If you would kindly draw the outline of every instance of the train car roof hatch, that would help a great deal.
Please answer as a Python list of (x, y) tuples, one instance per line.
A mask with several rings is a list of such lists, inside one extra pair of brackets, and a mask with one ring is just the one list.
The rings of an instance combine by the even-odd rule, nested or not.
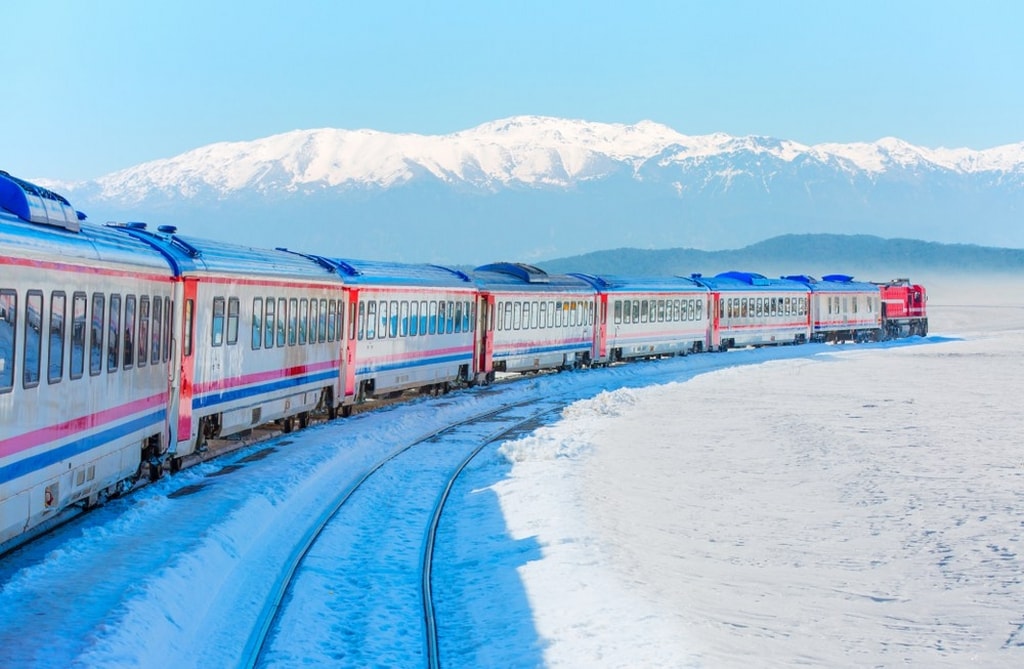
[(73, 209), (67, 199), (57, 193), (12, 176), (4, 171), (0, 170), (0, 206), (27, 222), (57, 227), (73, 232), (80, 232), (80, 221), (86, 217)]

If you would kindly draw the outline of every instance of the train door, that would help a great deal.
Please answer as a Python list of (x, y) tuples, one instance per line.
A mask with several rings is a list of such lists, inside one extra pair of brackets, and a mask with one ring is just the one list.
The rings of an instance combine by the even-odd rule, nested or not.
[(346, 287), (348, 310), (348, 331), (344, 341), (344, 350), (341, 360), (341, 368), (340, 372), (344, 387), (344, 404), (349, 405), (355, 402), (356, 386), (355, 378), (356, 368), (357, 334), (361, 337), (364, 324), (358, 315), (359, 311), (359, 290), (351, 287)]
[(474, 370), (474, 376), (478, 381), (490, 377), (493, 372), (493, 349), (494, 345), (493, 316), (495, 301), (494, 295), (489, 293), (479, 293), (477, 297), (477, 323), (473, 358)]
[(607, 360), (607, 316), (608, 294), (603, 292), (597, 294), (597, 301), (596, 322), (594, 328), (594, 340), (591, 357), (594, 362)]
[(719, 350), (721, 346), (721, 319), (724, 306), (720, 292), (711, 292), (709, 296), (710, 335), (711, 345), (711, 350)]
[[(175, 352), (176, 375), (172, 371), (172, 402), (176, 401), (177, 405), (175, 413), (177, 418), (176, 435), (172, 445), (173, 452), (179, 456), (190, 454), (194, 450), (192, 405), (194, 372), (194, 341), (198, 279), (185, 277), (181, 281), (176, 289), (176, 303), (180, 305), (180, 327)], [(173, 392), (174, 375), (178, 384), (177, 392)]]

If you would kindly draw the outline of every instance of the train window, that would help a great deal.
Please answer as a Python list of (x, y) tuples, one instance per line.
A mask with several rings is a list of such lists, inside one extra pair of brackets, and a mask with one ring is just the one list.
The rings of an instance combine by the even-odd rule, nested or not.
[(335, 341), (338, 330), (337, 318), (338, 316), (337, 302), (333, 299), (328, 302), (327, 308), (328, 312), (327, 321), (327, 341)]
[[(409, 303), (409, 334), (412, 338), (416, 336), (420, 329), (420, 303), (414, 300)], [(402, 309), (406, 308), (406, 303), (402, 302), (401, 305)]]
[(422, 336), (427, 334), (428, 322), (428, 303), (425, 299), (420, 302), (419, 333)]
[(25, 342), (23, 365), (23, 384), (26, 389), (37, 386), (40, 378), (42, 343), (43, 293), (37, 290), (31, 290), (27, 292), (26, 307), (26, 314), (24, 330)]
[[(229, 297), (227, 303), (226, 334), (225, 341), (227, 345), (233, 345), (237, 344), (239, 326), (240, 312), (240, 305), (239, 298), (235, 297)], [(215, 320), (218, 307), (218, 300), (220, 300), (219, 309), (221, 309), (221, 316), (223, 319), (223, 309), (224, 307), (223, 298), (215, 298), (214, 302)], [(215, 324), (214, 326), (215, 337), (219, 329)], [(214, 344), (215, 346), (220, 344)]]
[(218, 347), (222, 345), (224, 341), (225, 307), (225, 299), (222, 297), (214, 297), (211, 320), (211, 346)]
[(265, 301), (264, 334), (263, 346), (268, 349), (273, 348), (275, 343), (276, 308), (275, 307), (276, 303), (275, 298), (268, 296)]
[(387, 314), (388, 308), (388, 303), (382, 300), (378, 302), (378, 314), (379, 320), (377, 332), (377, 337), (382, 339), (387, 338), (388, 320)]
[(164, 297), (164, 317), (165, 321), (164, 326), (163, 362), (168, 362), (171, 358), (171, 347), (173, 327), (173, 311), (172, 302), (169, 297)]
[(328, 302), (325, 298), (321, 298), (319, 301), (318, 324), (319, 322), (318, 329), (317, 341), (322, 343), (327, 341), (328, 320)]
[[(363, 324), (356, 318), (356, 303), (349, 304), (349, 315), (348, 320), (349, 326), (349, 340), (356, 340), (356, 331), (357, 323), (361, 330)], [(343, 308), (344, 302), (342, 301), (339, 305), (339, 311)]]
[(298, 303), (297, 298), (289, 298), (288, 315), (288, 346), (294, 346), (297, 341)]
[(518, 301), (512, 302), (512, 329), (517, 330), (521, 329), (522, 313), (522, 304)]
[(641, 322), (640, 316), (641, 310), (641, 300), (631, 300), (631, 313), (632, 323), (636, 324)]
[[(458, 333), (463, 331), (463, 318), (466, 313), (463, 301), (455, 301), (454, 322), (454, 332)], [(529, 303), (523, 305), (524, 307), (524, 313), (525, 315), (524, 322), (529, 319), (528, 314)]]
[(725, 304), (724, 298), (719, 298), (719, 308), (718, 306), (719, 314), (719, 318), (723, 318), (724, 316), (725, 311), (724, 302)]
[(466, 304), (466, 309), (467, 329), (472, 332), (476, 330), (476, 303), (467, 301)]
[(72, 306), (72, 326), (70, 338), (71, 342), (70, 375), (71, 380), (81, 378), (84, 372), (85, 341), (87, 325), (86, 314), (87, 299), (85, 292), (74, 292)]
[(446, 333), (451, 334), (454, 329), (454, 301), (447, 301), (446, 320), (445, 318), (446, 326)]
[(438, 307), (438, 303), (435, 301), (430, 301), (429, 305), (428, 328), (428, 334), (432, 335), (436, 333), (436, 328)]
[(162, 330), (162, 299), (158, 296), (154, 296), (152, 306), (152, 332), (151, 355), (150, 360), (151, 364), (159, 364), (161, 360), (161, 347), (163, 331)]
[(277, 303), (277, 323), (276, 346), (281, 347), (286, 346), (287, 340), (287, 327), (288, 319), (287, 306), (288, 302), (286, 298), (278, 298)]
[[(125, 298), (125, 332), (122, 361), (126, 370), (135, 366), (135, 295), (127, 295)], [(74, 356), (75, 352), (73, 346), (72, 355), (72, 365), (74, 368)]]
[(120, 363), (121, 304), (121, 296), (113, 293), (110, 297), (108, 321), (107, 334), (107, 369), (108, 373), (116, 372)]
[[(366, 339), (370, 340), (375, 338), (377, 301), (371, 301), (366, 304)], [(363, 304), (360, 304), (361, 311)]]
[(496, 331), (502, 331), (510, 328), (511, 321), (511, 306), (509, 302), (505, 301), (498, 301), (495, 308), (496, 314)]
[(0, 294), (0, 393), (9, 392), (13, 389), (14, 379), (14, 359), (16, 339), (17, 313), (17, 293), (10, 289), (1, 289)]
[(665, 322), (665, 300), (656, 300), (656, 312), (657, 322)]
[(307, 299), (304, 298), (299, 300), (298, 331), (298, 345), (305, 345), (307, 340), (307, 329), (309, 308)]
[(845, 314), (846, 313), (848, 312), (848, 301), (847, 297), (844, 296), (842, 299), (842, 309), (841, 313)]
[(253, 300), (251, 330), (251, 349), (256, 350), (261, 349), (262, 338), (263, 298), (256, 296)]
[(325, 297), (320, 300), (319, 320), (318, 337), (318, 341), (322, 343), (327, 340), (327, 301)]
[(150, 304), (149, 296), (139, 296), (139, 303), (138, 343), (138, 351), (137, 366), (140, 367), (147, 365)]
[(397, 333), (397, 301), (380, 301), (380, 310), (381, 324), (380, 337), (395, 337)]
[(363, 340), (366, 327), (366, 322), (365, 303), (358, 303), (358, 324), (356, 336), (357, 340)]
[(48, 330), (49, 334), (48, 347), (48, 383), (57, 383), (62, 379), (64, 362), (64, 350), (66, 306), (66, 294), (62, 291), (55, 291), (51, 293), (49, 324)]
[(192, 354), (194, 316), (194, 300), (187, 299), (184, 306), (183, 349), (183, 356), (189, 356)]
[(622, 300), (615, 300), (613, 304), (613, 322), (616, 324), (622, 324)]
[(90, 322), (90, 346), (89, 365), (90, 375), (96, 376), (102, 371), (103, 363), (103, 325), (105, 318), (105, 294), (94, 293), (92, 299), (92, 310)]
[(400, 302), (399, 309), (399, 335), (403, 337), (407, 337), (409, 333), (409, 305), (408, 301), (404, 300)]
[[(317, 334), (319, 318), (319, 311), (318, 302), (316, 298), (309, 299), (308, 341), (311, 344), (315, 344), (317, 340)], [(300, 333), (300, 340), (301, 338), (301, 331)]]
[(778, 298), (768, 298), (767, 303), (768, 308), (769, 306), (769, 315), (773, 317), (778, 316)]

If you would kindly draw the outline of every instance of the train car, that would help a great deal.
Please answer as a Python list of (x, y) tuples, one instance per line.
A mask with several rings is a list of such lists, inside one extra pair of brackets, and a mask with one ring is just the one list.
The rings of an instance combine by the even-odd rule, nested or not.
[(598, 291), (598, 316), (596, 326), (593, 360), (599, 364), (639, 358), (681, 355), (703, 351), (710, 347), (709, 290), (692, 279), (683, 277), (651, 278), (571, 274), (587, 281)]
[(807, 342), (810, 336), (809, 303), (809, 291), (806, 285), (796, 281), (785, 279), (770, 279), (757, 273), (730, 271), (709, 278), (695, 274), (691, 276), (697, 283), (708, 288), (713, 305), (711, 317), (711, 346), (718, 350), (747, 346), (758, 346)]
[(854, 281), (852, 276), (840, 274), (824, 275), (820, 280), (806, 275), (796, 275), (781, 277), (807, 285), (810, 296), (811, 340), (816, 342), (865, 341), (877, 340), (880, 336), (881, 326), (881, 313), (878, 287), (871, 283)]
[(899, 278), (879, 285), (880, 297), (882, 305), (883, 337), (890, 338), (913, 336), (927, 336), (928, 330), (927, 303), (927, 293), (925, 287), (919, 284), (912, 284), (908, 278)]
[(207, 440), (241, 433), (265, 423), (278, 422), (288, 431), (295, 420), (304, 426), (311, 411), (320, 407), (333, 411), (340, 396), (342, 331), (341, 324), (345, 308), (342, 284), (332, 264), (282, 249), (270, 250), (183, 236), (171, 225), (152, 231), (140, 222), (111, 228), (151, 245), (167, 257), (174, 267), (178, 309), (175, 318), (181, 325), (177, 341), (170, 410), (176, 416), (172, 444), (167, 456), (172, 472), (180, 466), (181, 459), (205, 448)]
[(474, 270), (473, 277), (488, 311), (493, 315), (481, 336), (488, 358), (484, 367), (492, 372), (527, 372), (545, 369), (570, 369), (589, 364), (593, 361), (594, 347), (596, 291), (590, 283), (578, 277), (566, 275), (550, 275), (539, 268), (524, 264), (503, 262), (480, 266)]
[(173, 309), (172, 273), (166, 260), (144, 243), (103, 227), (84, 223), (65, 198), (0, 171), (0, 467), (0, 548), (11, 539), (50, 522), (71, 505), (89, 505), (131, 486), (147, 462), (158, 457), (170, 440), (169, 378)]
[(390, 396), (415, 387), (442, 391), (454, 383), (474, 382), (480, 352), (475, 346), (475, 334), (478, 328), (477, 295), (473, 282), (465, 273), (439, 266), (343, 259), (332, 259), (344, 284), (349, 326), (345, 343), (343, 411), (370, 398)]

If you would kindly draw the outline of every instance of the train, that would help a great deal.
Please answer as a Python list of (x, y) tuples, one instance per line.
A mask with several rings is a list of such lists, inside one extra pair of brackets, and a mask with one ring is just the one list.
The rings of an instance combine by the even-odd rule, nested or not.
[(58, 193), (0, 171), (0, 552), (68, 510), (86, 508), (178, 469), (216, 440), (272, 423), (285, 432), (307, 424), (314, 412), (333, 419), (366, 402), (411, 391), (443, 392), (454, 387), (489, 384), (499, 375), (603, 366), (632, 360), (720, 351), (739, 347), (883, 339), (927, 334), (926, 290), (905, 278), (881, 283), (856, 281), (847, 275), (769, 277), (751, 272), (663, 277), (551, 274), (525, 263), (497, 262), (468, 270), (440, 266), (337, 258), (283, 248), (261, 249), (180, 234), (175, 226), (150, 227), (140, 222), (93, 224)]

